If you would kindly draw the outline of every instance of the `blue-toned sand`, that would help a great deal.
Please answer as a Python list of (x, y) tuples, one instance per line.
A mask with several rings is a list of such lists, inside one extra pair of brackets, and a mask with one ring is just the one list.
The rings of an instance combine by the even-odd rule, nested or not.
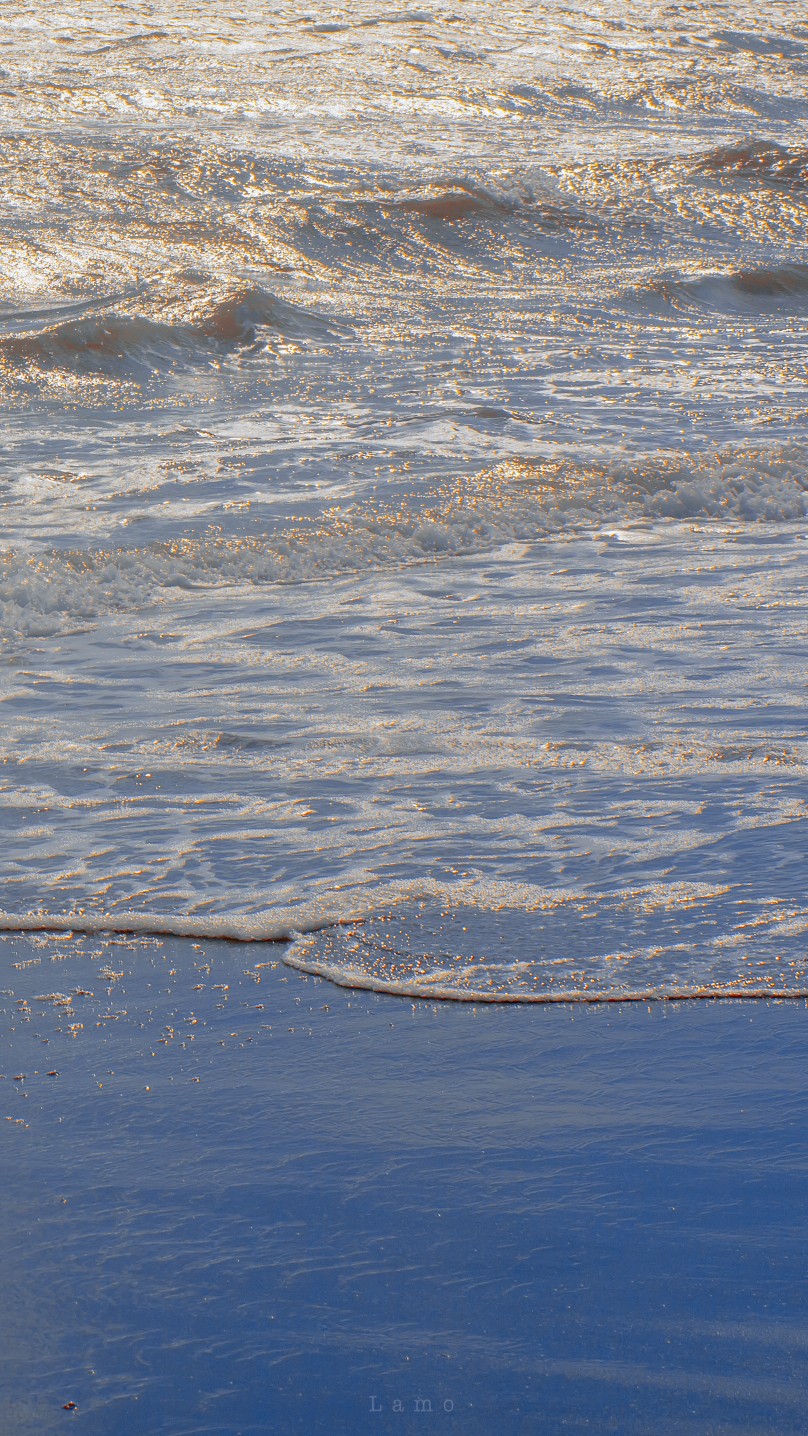
[(278, 966), (279, 946), (148, 938), (66, 938), (62, 935), (2, 939), (4, 1269), (0, 1286), (0, 1430), (19, 1436), (71, 1431), (90, 1436), (188, 1436), (192, 1433), (358, 1436), (373, 1432), (532, 1433), (802, 1433), (808, 1421), (805, 1167), (808, 1151), (804, 1097), (808, 1028), (804, 1002), (546, 1008), (431, 1004), (343, 990)]

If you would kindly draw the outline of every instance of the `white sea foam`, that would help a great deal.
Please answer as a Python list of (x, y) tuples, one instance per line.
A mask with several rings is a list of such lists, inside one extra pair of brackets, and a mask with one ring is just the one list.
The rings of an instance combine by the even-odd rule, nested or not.
[(268, 913), (196, 915), (151, 914), (142, 912), (96, 913), (81, 911), (64, 913), (34, 912), (20, 913), (0, 912), (0, 931), (11, 933), (56, 933), (104, 935), (178, 936), (251, 943), (288, 941), (302, 931), (317, 931), (321, 925), (333, 925), (341, 920), (334, 915), (324, 919), (304, 910), (297, 913), (280, 911)]
[(526, 1004), (808, 997), (808, 961), (804, 951), (808, 909), (739, 893), (733, 885), (690, 881), (658, 883), (603, 893), (543, 888), (536, 884), (487, 879), (443, 881), (422, 878), (405, 882), (375, 883), (364, 890), (268, 911), (175, 914), (134, 912), (0, 913), (0, 931), (97, 935), (172, 936), (247, 944), (282, 943), (277, 956), (289, 968), (345, 987), (428, 1001)]
[(539, 1004), (808, 997), (808, 960), (805, 955), (808, 909), (738, 891), (733, 885), (690, 881), (656, 883), (604, 893), (542, 888), (539, 884), (479, 878), (447, 881), (422, 878), (403, 882), (372, 883), (364, 889), (267, 911), (174, 914), (133, 912), (0, 913), (0, 932), (138, 936), (175, 936), (252, 945), (279, 944), (278, 959), (290, 968), (344, 987), (430, 1001)]
[(794, 522), (808, 516), (808, 448), (797, 442), (785, 445), (729, 447), (701, 455), (665, 454), (583, 467), (569, 462), (510, 461), (439, 492), (430, 502), (403, 499), (394, 509), (377, 503), (328, 513), (322, 522), (268, 536), (225, 539), (215, 536), (163, 542), (144, 548), (66, 551), (30, 557), (10, 552), (0, 558), (0, 611), (6, 632), (45, 636), (111, 611), (133, 609), (175, 591), (239, 585), (291, 584), (484, 552), (513, 541), (574, 532), (606, 522), (665, 517), (699, 520)]
[(808, 996), (808, 960), (805, 953), (808, 912), (801, 904), (756, 902), (748, 893), (740, 900), (731, 887), (663, 885), (624, 892), (548, 895), (540, 905), (473, 905), (460, 893), (444, 894), (440, 906), (411, 905), (403, 914), (388, 910), (366, 924), (299, 936), (283, 954), (283, 962), (297, 970), (351, 988), (425, 1000), (494, 1003), (665, 1001)]
[[(0, 931), (197, 937), (246, 943), (284, 942), (324, 930), (360, 923), (377, 912), (428, 902), (453, 908), (468, 907), (469, 911), (522, 913), (551, 911), (582, 901), (579, 894), (544, 888), (537, 884), (489, 879), (443, 881), (426, 877), (394, 882), (373, 881), (314, 899), (257, 911), (216, 911), (181, 913), (77, 910), (69, 912), (30, 911), (17, 913), (0, 910)], [(652, 899), (663, 904), (688, 903), (722, 892), (707, 884), (689, 883), (673, 885), (662, 893), (655, 889), (630, 894), (639, 900)], [(298, 944), (296, 954), (306, 950)]]

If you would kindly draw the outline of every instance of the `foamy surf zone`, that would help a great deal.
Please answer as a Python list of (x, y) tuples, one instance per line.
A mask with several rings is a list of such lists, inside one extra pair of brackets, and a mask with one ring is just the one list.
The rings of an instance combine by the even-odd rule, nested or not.
[(377, 501), (334, 509), (317, 521), (273, 534), (166, 539), (143, 548), (64, 549), (25, 556), (13, 550), (0, 555), (0, 606), (9, 638), (15, 631), (41, 637), (110, 612), (132, 609), (186, 589), (227, 588), (234, 585), (295, 584), (346, 574), (400, 568), (485, 552), (512, 541), (531, 541), (542, 535), (571, 534), (608, 523), (674, 518), (791, 522), (808, 517), (808, 447), (797, 443), (733, 447), (693, 455), (682, 452), (652, 454), (641, 460), (581, 465), (565, 460), (509, 460), (427, 497), (403, 494), (394, 506)]
[[(136, 633), (125, 612), (63, 634), (33, 692), (38, 695), (40, 727), (31, 727), (23, 689), (7, 706), (7, 756), (0, 801), (17, 849), (6, 875), (6, 924), (105, 932), (120, 929), (261, 941), (287, 940), (315, 928), (399, 914), (414, 925), (401, 972), (370, 945), (350, 952), (335, 939), (313, 953), (295, 941), (288, 956), (340, 981), (428, 997), (437, 990), (533, 1000), (543, 995), (801, 991), (804, 950), (803, 894), (805, 743), (801, 728), (805, 547), (801, 527), (781, 522), (632, 520), (442, 561), (291, 587), (273, 584), (226, 589), (214, 619), (208, 588), (173, 599), (169, 625), (162, 605), (140, 606)], [(459, 937), (455, 909), (480, 939), (473, 963), (441, 961)], [(412, 957), (424, 901), (442, 913), (423, 934), (420, 971)], [(104, 740), (86, 722), (86, 702), (106, 713)], [(570, 942), (567, 917), (587, 902), (592, 910)], [(88, 670), (88, 644), (116, 659)], [(514, 971), (495, 955), (513, 947)], [(61, 771), (52, 760), (59, 750), (71, 757)], [(705, 685), (710, 693), (710, 726), (704, 722)], [(649, 904), (666, 918), (646, 921)]]

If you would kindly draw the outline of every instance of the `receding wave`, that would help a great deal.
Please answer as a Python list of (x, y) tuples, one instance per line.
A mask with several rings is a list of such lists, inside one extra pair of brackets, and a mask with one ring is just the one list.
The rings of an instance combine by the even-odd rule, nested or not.
[(429, 1001), (537, 1004), (808, 997), (807, 910), (792, 903), (758, 900), (731, 887), (670, 883), (607, 894), (551, 892), (498, 906), (471, 903), (469, 893), (378, 912), (366, 921), (299, 936), (283, 954), (285, 964), (340, 986)]
[(0, 931), (170, 937), (233, 941), (246, 944), (285, 943), (276, 956), (288, 967), (343, 987), (420, 1000), (497, 1004), (602, 1003), (720, 999), (808, 998), (808, 909), (792, 901), (754, 894), (744, 887), (693, 882), (658, 883), (606, 893), (541, 889), (535, 885), (483, 879), (443, 882), (426, 878), (380, 884), (284, 909), (242, 913), (169, 914), (128, 912), (0, 913)]
[(75, 372), (138, 375), (174, 370), (197, 363), (215, 362), (223, 351), (255, 344), (265, 331), (296, 341), (336, 339), (344, 329), (316, 314), (290, 304), (257, 287), (243, 287), (202, 303), (167, 306), (171, 317), (164, 319), (151, 314), (104, 312), (86, 314), (25, 333), (0, 336), (0, 370), (71, 370)]
[(0, 559), (0, 615), (6, 632), (43, 636), (96, 619), (101, 613), (134, 609), (171, 593), (247, 584), (292, 584), (485, 552), (507, 543), (578, 531), (608, 521), (670, 518), (792, 522), (808, 516), (808, 446), (796, 443), (759, 446), (731, 446), (696, 455), (668, 452), (605, 464), (513, 459), (444, 488), (428, 498), (403, 499), (396, 507), (373, 503), (327, 512), (320, 522), (268, 534), (225, 538), (217, 534), (114, 549), (57, 551), (31, 557), (9, 550)]
[(695, 309), (727, 313), (758, 313), (762, 311), (801, 311), (808, 308), (808, 264), (785, 264), (738, 269), (725, 274), (711, 274), (691, 276), (662, 276), (643, 289), (628, 296), (629, 302), (642, 305), (651, 311), (665, 309), (688, 311)]

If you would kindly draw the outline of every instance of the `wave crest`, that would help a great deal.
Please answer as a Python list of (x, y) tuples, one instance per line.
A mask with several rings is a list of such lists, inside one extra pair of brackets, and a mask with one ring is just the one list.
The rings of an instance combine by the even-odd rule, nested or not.
[(748, 141), (718, 147), (699, 157), (694, 167), (695, 173), (756, 179), (773, 184), (797, 188), (808, 186), (808, 148), (788, 149), (772, 141)]
[(808, 307), (808, 266), (799, 263), (738, 269), (725, 274), (711, 274), (692, 276), (664, 275), (655, 280), (645, 288), (627, 296), (630, 303), (640, 305), (652, 311), (656, 309), (690, 310), (697, 309), (730, 314), (788, 310), (801, 311)]
[(334, 340), (346, 332), (344, 327), (285, 301), (257, 287), (242, 287), (195, 304), (181, 301), (165, 303), (165, 317), (146, 313), (93, 312), (23, 334), (0, 336), (0, 370), (70, 370), (81, 373), (139, 376), (218, 361), (223, 353), (258, 343), (263, 331), (297, 342)]

